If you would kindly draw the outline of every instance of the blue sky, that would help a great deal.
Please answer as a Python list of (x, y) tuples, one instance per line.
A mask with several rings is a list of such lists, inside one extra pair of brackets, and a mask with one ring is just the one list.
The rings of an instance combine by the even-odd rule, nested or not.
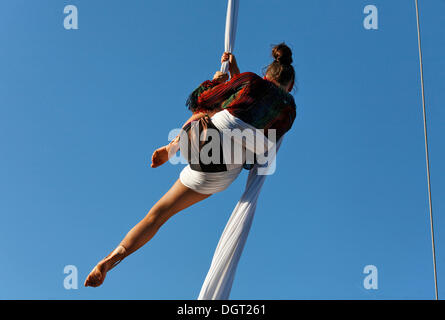
[[(184, 102), (190, 91), (217, 71), (223, 47), (226, 1), (167, 1), (5, 0), (0, 3), (0, 172), (0, 299), (196, 299), (222, 230), (243, 189), (247, 171), (229, 189), (173, 217), (146, 246), (111, 271), (102, 287), (95, 289), (80, 286), (92, 267), (115, 247), (130, 228), (136, 224), (177, 179), (182, 166), (167, 165), (154, 170), (147, 165), (153, 150), (166, 143), (169, 130), (180, 126), (189, 115)], [(233, 286), (231, 299), (433, 299), (434, 289), (428, 207), (415, 9), (413, 0), (283, 1), (241, 0), (235, 53), (242, 71), (260, 72), (270, 61), (270, 46), (283, 40), (292, 46), (299, 88), (295, 94), (298, 116), (280, 151), (275, 174), (265, 182), (252, 228)], [(424, 60), (439, 287), (444, 276), (445, 188), (445, 110), (445, 41), (443, 25), (444, 0), (420, 0)], [(70, 3), (79, 9), (79, 30), (63, 29), (63, 8)], [(379, 30), (365, 30), (363, 8), (370, 3), (379, 9)], [(64, 266), (75, 265), (79, 273), (79, 290), (64, 290)], [(367, 264), (378, 267), (378, 290), (365, 290), (363, 269)]]

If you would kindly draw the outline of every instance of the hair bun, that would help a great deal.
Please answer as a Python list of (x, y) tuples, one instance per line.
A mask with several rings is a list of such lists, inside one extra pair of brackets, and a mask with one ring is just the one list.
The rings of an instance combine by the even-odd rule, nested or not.
[(283, 42), (273, 47), (272, 52), (272, 54), (273, 58), (281, 64), (286, 65), (291, 65), (293, 61), (292, 56), (292, 52), (290, 48)]

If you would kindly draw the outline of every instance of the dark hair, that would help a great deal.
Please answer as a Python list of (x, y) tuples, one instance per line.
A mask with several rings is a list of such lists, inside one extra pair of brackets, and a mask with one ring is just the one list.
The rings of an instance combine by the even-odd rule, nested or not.
[(266, 75), (280, 84), (285, 86), (291, 82), (293, 83), (295, 80), (295, 71), (292, 65), (293, 60), (292, 57), (292, 51), (284, 42), (274, 46), (272, 50), (272, 56), (275, 60), (266, 68)]

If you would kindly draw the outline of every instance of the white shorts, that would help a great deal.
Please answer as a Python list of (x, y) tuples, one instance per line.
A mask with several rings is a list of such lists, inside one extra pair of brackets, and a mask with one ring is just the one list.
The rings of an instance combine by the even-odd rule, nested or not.
[[(201, 194), (213, 194), (225, 190), (239, 175), (243, 168), (242, 164), (227, 163), (227, 171), (221, 172), (204, 172), (192, 170), (188, 164), (182, 171), (180, 175), (180, 181), (187, 187)], [(221, 131), (228, 129), (238, 129), (243, 130), (247, 128), (252, 130), (256, 134), (255, 139), (259, 139), (265, 146), (269, 145), (266, 138), (261, 134), (256, 132), (254, 127), (235, 117), (226, 110), (223, 110), (213, 115), (211, 119), (214, 125)], [(245, 154), (246, 148), (244, 145), (242, 159), (245, 159)], [(253, 145), (252, 140), (249, 145)]]
[(183, 185), (199, 193), (204, 194), (213, 194), (224, 190), (229, 187), (232, 182), (238, 177), (243, 168), (244, 167), (240, 166), (238, 168), (227, 171), (219, 172), (203, 172), (192, 170), (188, 164), (180, 173), (180, 180)]

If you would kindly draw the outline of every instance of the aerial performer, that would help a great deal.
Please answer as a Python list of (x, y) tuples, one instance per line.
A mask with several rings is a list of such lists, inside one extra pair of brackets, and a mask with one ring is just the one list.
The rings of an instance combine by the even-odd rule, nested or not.
[[(183, 127), (184, 131), (198, 120), (205, 118), (220, 131), (229, 130), (240, 127), (264, 130), (266, 138), (272, 130), (276, 136), (276, 140), (281, 140), (284, 134), (291, 129), (296, 116), (296, 107), (293, 97), (290, 93), (294, 85), (295, 73), (292, 63), (292, 51), (284, 42), (273, 47), (272, 52), (273, 61), (268, 65), (263, 78), (252, 72), (240, 73), (235, 56), (225, 51), (221, 60), (229, 63), (230, 81), (227, 74), (217, 71), (212, 80), (205, 81), (191, 93), (187, 101), (187, 106), (193, 114)], [(154, 236), (161, 226), (175, 214), (207, 198), (213, 194), (223, 191), (237, 178), (245, 165), (245, 158), (240, 161), (225, 164), (223, 169), (217, 170), (198, 170), (189, 163), (181, 172), (179, 178), (161, 199), (151, 208), (146, 216), (130, 230), (117, 247), (97, 264), (86, 278), (84, 285), (94, 287), (100, 286), (104, 281), (108, 272), (124, 259), (147, 243)], [(167, 145), (159, 148), (153, 153), (151, 167), (155, 168), (167, 162), (171, 156), (179, 150), (182, 136), (178, 136)]]

